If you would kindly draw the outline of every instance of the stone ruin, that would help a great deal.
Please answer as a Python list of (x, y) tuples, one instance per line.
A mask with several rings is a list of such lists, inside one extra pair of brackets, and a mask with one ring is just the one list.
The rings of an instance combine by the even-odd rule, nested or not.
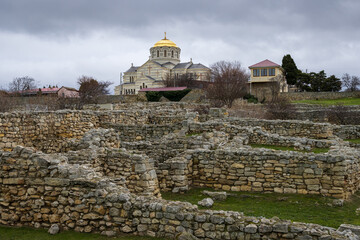
[[(111, 237), (119, 233), (127, 233), (176, 239), (357, 239), (356, 227), (343, 225), (338, 229), (311, 224), (292, 222), (276, 218), (250, 217), (238, 212), (206, 210), (199, 210), (197, 205), (182, 202), (168, 201), (161, 198), (161, 190), (181, 193), (198, 186), (231, 191), (249, 191), (306, 194), (319, 194), (347, 200), (359, 187), (359, 144), (351, 144), (343, 139), (360, 138), (360, 125), (340, 126), (302, 121), (277, 121), (230, 118), (223, 109), (211, 109), (209, 114), (199, 115), (196, 111), (196, 106), (170, 103), (153, 104), (127, 105), (112, 111), (67, 111), (24, 113), (8, 113), (0, 115), (0, 174), (0, 224), (14, 226), (28, 226), (48, 228), (55, 224), (62, 230), (73, 230), (81, 232), (98, 232)], [(287, 146), (303, 151), (278, 151), (261, 148), (253, 148), (248, 144), (265, 144)], [(308, 151), (316, 147), (329, 148), (328, 153), (316, 154)]]

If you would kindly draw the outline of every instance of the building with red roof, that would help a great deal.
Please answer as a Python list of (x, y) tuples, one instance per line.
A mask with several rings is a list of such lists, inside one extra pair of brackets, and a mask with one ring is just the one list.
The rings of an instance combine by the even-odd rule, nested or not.
[(281, 92), (288, 92), (288, 86), (286, 82), (284, 69), (278, 64), (267, 59), (257, 63), (249, 66), (251, 73), (250, 80), (249, 85), (250, 83), (250, 93), (255, 96), (261, 101), (264, 99), (267, 100), (271, 100), (274, 96)]
[(79, 92), (77, 89), (73, 88), (65, 87), (64, 86), (60, 88), (56, 87), (42, 88), (30, 89), (22, 91), (17, 92), (13, 92), (13, 94), (20, 94), (18, 95), (29, 97), (34, 96), (45, 95), (57, 97), (72, 98), (78, 98), (79, 96)]

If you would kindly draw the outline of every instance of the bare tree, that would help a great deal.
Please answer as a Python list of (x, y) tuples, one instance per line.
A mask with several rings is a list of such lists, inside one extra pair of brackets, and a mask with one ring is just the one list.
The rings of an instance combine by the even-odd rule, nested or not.
[(360, 121), (360, 112), (356, 111), (356, 110), (349, 106), (345, 106), (342, 104), (337, 104), (339, 105), (332, 106), (328, 108), (327, 107), (326, 114), (329, 122), (333, 124), (350, 125), (355, 125), (359, 123)]
[(223, 105), (227, 105), (230, 109), (235, 99), (243, 97), (248, 91), (247, 82), (248, 84), (249, 75), (239, 62), (234, 62), (220, 61), (215, 63), (211, 66), (212, 74), (212, 84), (206, 87), (207, 97), (213, 100), (220, 101)]
[(13, 92), (19, 92), (31, 89), (33, 89), (37, 88), (35, 82), (35, 81), (33, 78), (26, 76), (22, 77), (20, 77), (14, 78), (12, 82), (10, 82), (9, 86), (9, 90)]
[(277, 101), (279, 97), (279, 93), (285, 91), (286, 83), (286, 79), (284, 76), (279, 74), (279, 75), (270, 79), (272, 81), (270, 82), (269, 83), (269, 87), (271, 94), (271, 98), (273, 98), (269, 101)]
[(210, 83), (207, 81), (209, 78), (208, 74), (203, 78), (207, 80), (203, 81), (205, 80), (198, 80), (196, 79), (200, 76), (195, 73), (186, 73), (182, 74), (166, 74), (165, 78), (162, 79), (164, 86), (169, 87), (179, 87), (198, 88), (204, 88)]
[(194, 75), (192, 74), (187, 73), (178, 75), (170, 74), (168, 73), (163, 80), (163, 84), (167, 87), (189, 87), (191, 86), (193, 81), (195, 80), (196, 76), (194, 78)]
[(360, 78), (357, 76), (351, 76), (347, 73), (345, 73), (342, 78), (342, 82), (343, 81), (346, 88), (346, 91), (356, 91), (358, 90), (358, 86), (360, 86)]
[(79, 91), (81, 103), (97, 103), (98, 98), (99, 96), (109, 94), (109, 90), (108, 87), (113, 83), (106, 81), (98, 81), (92, 77), (84, 76), (83, 76), (78, 79), (77, 83), (79, 84)]
[(268, 102), (265, 106), (266, 112), (266, 118), (271, 119), (280, 119), (284, 120), (291, 119), (295, 119), (296, 117), (296, 109), (295, 105), (291, 104), (291, 103), (287, 98), (283, 97), (278, 97), (272, 101)]
[(280, 81), (277, 80), (279, 79), (275, 79), (275, 77), (273, 81), (269, 83), (271, 94), (271, 98), (273, 98), (269, 101), (277, 101), (279, 96), (280, 88)]

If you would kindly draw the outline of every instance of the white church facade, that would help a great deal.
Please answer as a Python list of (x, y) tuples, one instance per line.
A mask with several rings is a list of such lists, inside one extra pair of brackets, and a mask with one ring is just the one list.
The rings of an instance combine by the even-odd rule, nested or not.
[(139, 90), (144, 89), (165, 87), (164, 80), (170, 76), (175, 79), (184, 74), (189, 74), (195, 81), (209, 81), (210, 72), (209, 68), (200, 63), (194, 64), (190, 58), (190, 62), (180, 62), (181, 49), (172, 41), (166, 38), (166, 32), (165, 37), (154, 45), (150, 50), (150, 55), (149, 60), (140, 66), (131, 66), (123, 75), (123, 81), (121, 85), (115, 87), (115, 95), (130, 95), (137, 94)]

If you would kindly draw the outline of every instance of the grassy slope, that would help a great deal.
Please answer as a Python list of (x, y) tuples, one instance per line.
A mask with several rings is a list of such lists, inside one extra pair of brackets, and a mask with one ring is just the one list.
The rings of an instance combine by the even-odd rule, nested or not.
[[(325, 226), (336, 227), (343, 223), (347, 223), (351, 224), (360, 225), (360, 217), (355, 214), (356, 208), (360, 207), (360, 194), (357, 194), (352, 197), (351, 201), (345, 203), (343, 207), (338, 207), (328, 206), (334, 200), (317, 195), (286, 194), (266, 193), (234, 192), (230, 192), (235, 196), (230, 196), (225, 202), (215, 202), (212, 209), (219, 210), (227, 210), (243, 212), (245, 215), (256, 216), (263, 216), (269, 218), (276, 216), (280, 218), (295, 221), (320, 224)], [(205, 189), (191, 189), (188, 193), (184, 194), (162, 193), (164, 199), (190, 202), (194, 204), (206, 197), (207, 197), (200, 192)]]
[(338, 99), (330, 100), (332, 99), (314, 100), (306, 100), (292, 101), (295, 103), (315, 104), (328, 105), (334, 105), (338, 104), (349, 105), (360, 105), (360, 98), (340, 98), (342, 99)]
[(0, 226), (0, 240), (27, 240), (31, 239), (38, 240), (86, 240), (136, 240), (148, 240), (161, 239), (159, 238), (145, 237), (129, 235), (124, 235), (119, 237), (113, 238), (108, 237), (98, 234), (80, 233), (72, 231), (68, 231), (60, 232), (59, 234), (53, 235), (48, 234), (46, 229), (36, 229), (24, 227), (19, 228), (13, 227)]

